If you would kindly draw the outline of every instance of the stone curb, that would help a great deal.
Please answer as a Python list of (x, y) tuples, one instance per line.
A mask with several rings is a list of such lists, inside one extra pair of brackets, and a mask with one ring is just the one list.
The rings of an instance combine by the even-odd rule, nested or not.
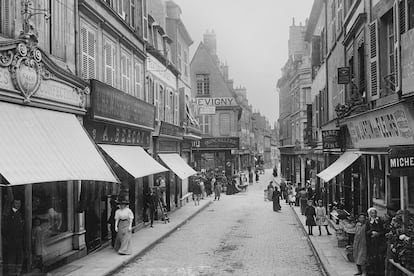
[(147, 252), (157, 244), (161, 241), (169, 236), (179, 228), (205, 209), (210, 206), (213, 202), (211, 200), (208, 202), (200, 208), (195, 212), (178, 224), (173, 228), (151, 243), (140, 251), (132, 255), (127, 259), (118, 265), (103, 274), (105, 276), (109, 276), (114, 274), (123, 268), (123, 267), (132, 262), (140, 256), (146, 253)]
[(294, 214), (297, 220), (300, 225), (302, 230), (313, 253), (318, 264), (322, 269), (322, 272), (324, 276), (337, 276), (337, 273), (331, 269), (329, 265), (328, 266), (328, 261), (323, 253), (319, 250), (317, 248), (313, 243), (306, 231), (305, 227), (299, 217), (297, 213), (293, 208), (294, 207), (290, 207), (291, 210)]

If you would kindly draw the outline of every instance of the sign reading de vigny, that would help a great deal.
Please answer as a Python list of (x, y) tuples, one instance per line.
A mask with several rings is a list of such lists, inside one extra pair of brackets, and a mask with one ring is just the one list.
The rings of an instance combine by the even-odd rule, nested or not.
[[(22, 96), (23, 101), (27, 103), (33, 100), (40, 99), (45, 99), (54, 102), (71, 106), (74, 108), (85, 108), (85, 96), (88, 92), (87, 88), (83, 89), (77, 87), (64, 80), (57, 77), (51, 71), (45, 61), (41, 51), (34, 45), (21, 42), (11, 42), (6, 50), (0, 49), (0, 94), (14, 93), (18, 93)], [(15, 47), (10, 50), (10, 46)]]

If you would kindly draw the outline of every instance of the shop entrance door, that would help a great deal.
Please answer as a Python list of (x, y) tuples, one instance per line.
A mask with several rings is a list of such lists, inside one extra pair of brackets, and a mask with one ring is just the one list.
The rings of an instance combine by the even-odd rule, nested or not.
[(93, 181), (83, 181), (81, 188), (81, 206), (83, 207), (85, 214), (85, 230), (86, 228), (85, 240), (88, 254), (101, 246), (101, 212), (102, 214), (101, 205), (101, 186), (97, 183)]

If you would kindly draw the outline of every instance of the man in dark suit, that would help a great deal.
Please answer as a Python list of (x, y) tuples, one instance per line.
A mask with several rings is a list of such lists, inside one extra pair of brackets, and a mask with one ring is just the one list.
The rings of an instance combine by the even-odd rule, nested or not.
[(15, 198), (12, 203), (11, 209), (6, 212), (4, 216), (3, 223), (3, 229), (4, 255), (5, 275), (21, 275), (22, 271), (22, 267), (24, 254), (24, 217), (21, 211), (21, 200)]

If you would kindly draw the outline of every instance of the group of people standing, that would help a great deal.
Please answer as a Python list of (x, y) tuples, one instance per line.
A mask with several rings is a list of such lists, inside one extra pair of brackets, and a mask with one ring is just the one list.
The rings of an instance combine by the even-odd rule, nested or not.
[(193, 180), (193, 184), (192, 189), (194, 203), (196, 206), (199, 205), (200, 199), (204, 199), (204, 197), (210, 197), (214, 191), (214, 200), (220, 200), (220, 196), (222, 191), (222, 182), (225, 177), (224, 173), (218, 173), (211, 170), (207, 173), (200, 173), (195, 176)]

